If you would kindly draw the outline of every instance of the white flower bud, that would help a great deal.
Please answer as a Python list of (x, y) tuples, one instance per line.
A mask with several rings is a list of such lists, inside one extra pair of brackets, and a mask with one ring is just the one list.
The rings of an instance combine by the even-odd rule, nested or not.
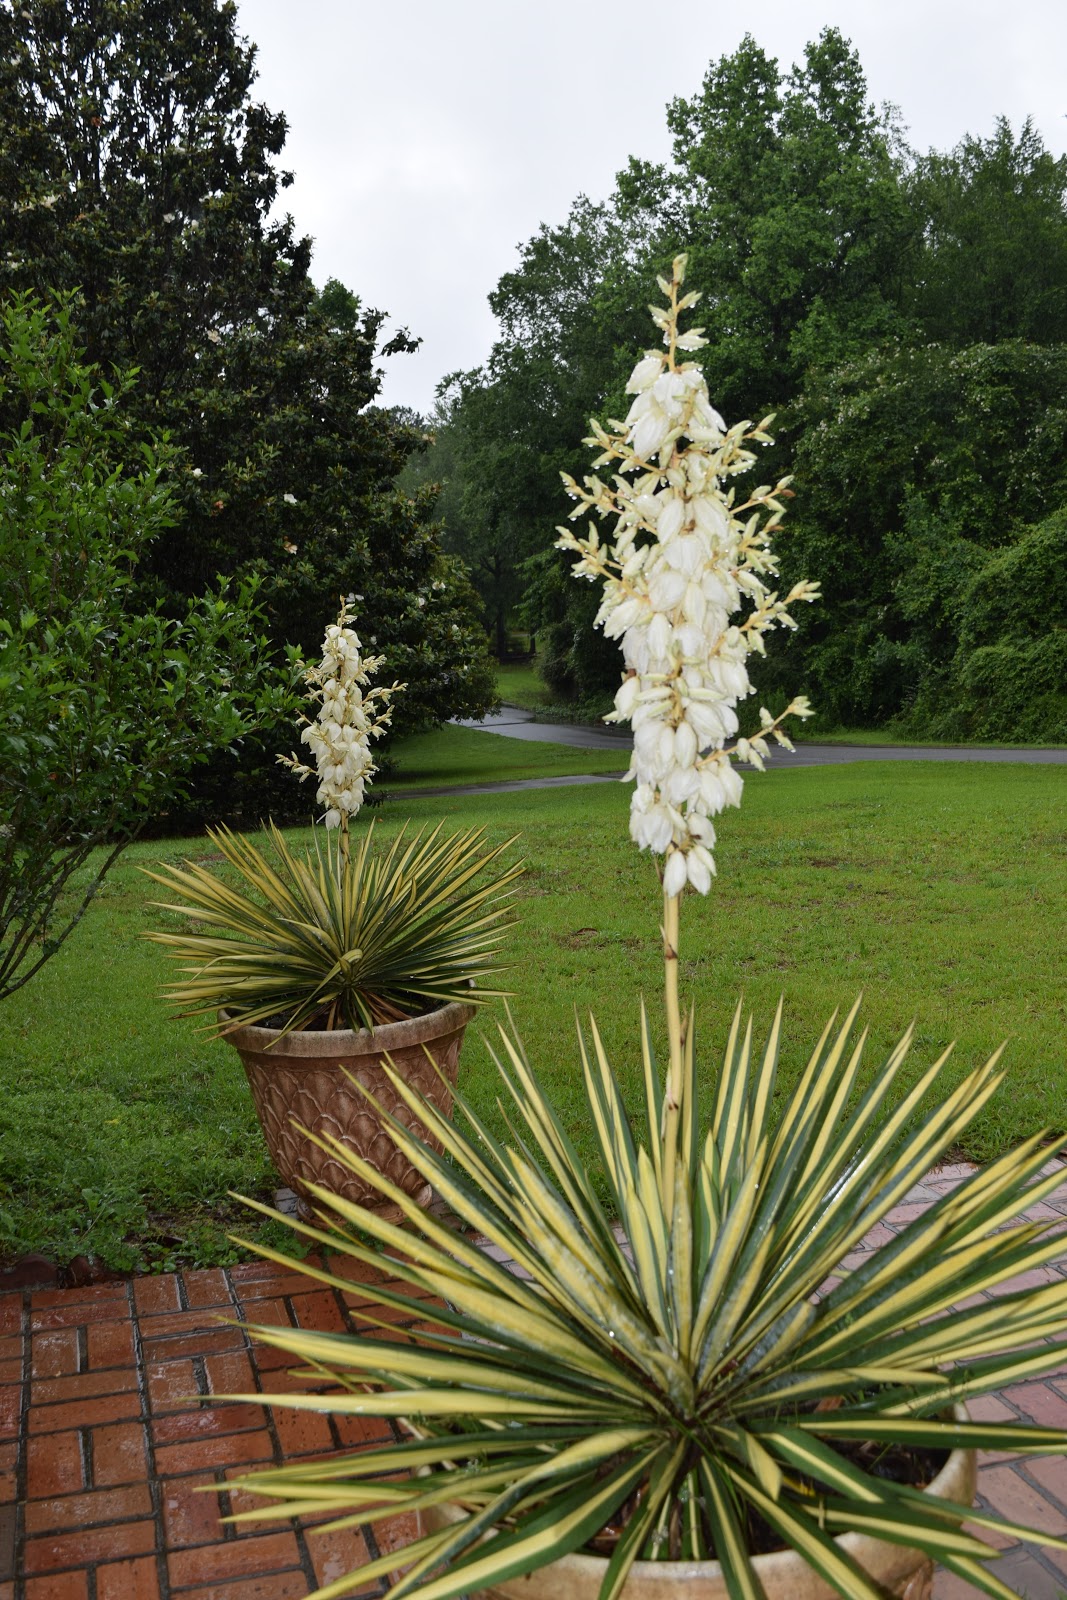
[(686, 883), (688, 875), (685, 854), (675, 849), (668, 855), (663, 878), (663, 888), (665, 895), (673, 898), (680, 894)]

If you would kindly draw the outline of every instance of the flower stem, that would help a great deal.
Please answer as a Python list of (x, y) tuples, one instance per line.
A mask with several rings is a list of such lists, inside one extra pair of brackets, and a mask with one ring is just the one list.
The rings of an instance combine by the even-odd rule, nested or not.
[(673, 1211), (678, 1130), (684, 1079), (684, 1032), (679, 995), (679, 953), (680, 895), (664, 894), (663, 949), (665, 973), (665, 999), (669, 1044), (669, 1059), (663, 1109), (662, 1128), (663, 1161), (661, 1166), (662, 1182), (661, 1198), (668, 1224)]

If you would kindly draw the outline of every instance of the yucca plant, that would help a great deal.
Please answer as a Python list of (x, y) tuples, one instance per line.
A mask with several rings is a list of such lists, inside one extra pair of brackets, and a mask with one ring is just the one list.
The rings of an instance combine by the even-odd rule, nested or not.
[(513, 918), (509, 888), (523, 868), (517, 863), (486, 877), (486, 872), (513, 840), (488, 850), (483, 829), (442, 836), (441, 827), (409, 836), (404, 829), (385, 849), (376, 849), (373, 825), (350, 847), (347, 830), (329, 833), (301, 856), (272, 823), (268, 827), (274, 861), (245, 838), (225, 828), (207, 831), (210, 841), (240, 879), (237, 888), (196, 863), (146, 872), (148, 876), (183, 897), (162, 907), (195, 919), (189, 932), (151, 931), (148, 936), (185, 964), (183, 979), (168, 986), (166, 995), (184, 1014), (227, 1013), (216, 1029), (269, 1022), (283, 1034), (313, 1025), (334, 1028), (370, 1028), (452, 1001), (479, 1004), (500, 992), (483, 984), (499, 967), (495, 952)]
[[(262, 1341), (290, 1352), (335, 1393), (272, 1395), (269, 1404), (396, 1420), (397, 1442), (344, 1457), (260, 1473), (238, 1484), (281, 1502), (239, 1520), (308, 1514), (336, 1526), (422, 1512), (424, 1532), (410, 1544), (315, 1592), (321, 1600), (346, 1594), (407, 1565), (389, 1596), (434, 1600), (497, 1586), (591, 1543), (605, 1550), (600, 1600), (615, 1600), (636, 1560), (718, 1559), (732, 1600), (755, 1600), (763, 1593), (754, 1552), (777, 1546), (794, 1550), (835, 1591), (854, 1600), (880, 1600), (882, 1591), (835, 1535), (853, 1530), (938, 1558), (956, 1575), (996, 1597), (1012, 1592), (982, 1565), (991, 1548), (973, 1531), (990, 1525), (1067, 1550), (1067, 1543), (922, 1492), (937, 1466), (919, 1454), (967, 1446), (1043, 1454), (1067, 1448), (1063, 1430), (971, 1421), (955, 1408), (970, 1397), (1059, 1367), (1067, 1318), (1067, 1279), (1029, 1290), (1010, 1283), (1063, 1253), (1053, 1226), (1017, 1219), (1063, 1180), (1044, 1165), (1067, 1145), (1035, 1136), (959, 1185), (876, 1250), (856, 1255), (871, 1231), (963, 1134), (1000, 1081), (995, 1057), (936, 1100), (945, 1055), (905, 1086), (906, 1036), (868, 1086), (862, 1073), (863, 1039), (832, 1020), (783, 1104), (775, 1098), (781, 1007), (759, 1056), (738, 1010), (704, 1124), (692, 1018), (679, 1001), (680, 897), (712, 887), (713, 815), (741, 798), (731, 753), (760, 768), (783, 720), (761, 709), (759, 734), (727, 748), (748, 683), (746, 655), (817, 590), (803, 581), (779, 601), (770, 541), (788, 481), (740, 497), (728, 482), (750, 465), (765, 425), (727, 428), (710, 405), (700, 369), (678, 357), (701, 346), (700, 331), (678, 332), (684, 258), (677, 259), (656, 319), (666, 347), (639, 360), (628, 386), (636, 398), (625, 423), (592, 431), (611, 479), (566, 480), (580, 516), (615, 517), (613, 540), (562, 533), (582, 575), (605, 581), (599, 621), (622, 640), (627, 669), (615, 710), (635, 725), (631, 836), (662, 860), (664, 987), (669, 1060), (661, 1083), (643, 1011), (644, 1099), (631, 1122), (593, 1023), (580, 1062), (595, 1164), (580, 1156), (515, 1040), (505, 1032), (496, 1051), (509, 1137), (502, 1143), (461, 1100), (467, 1133), (425, 1109), (394, 1071), (388, 1081), (441, 1147), (435, 1154), (390, 1116), (389, 1134), (463, 1223), (454, 1232), (329, 1138), (318, 1141), (402, 1212), (406, 1228), (317, 1188), (318, 1221), (292, 1225), (312, 1242), (378, 1267), (382, 1247), (395, 1287), (365, 1285), (383, 1307), (419, 1318), (432, 1294), (434, 1326), (402, 1343), (371, 1314), (360, 1337), (253, 1326)], [(305, 1263), (301, 1271), (344, 1290), (349, 1280)], [(893, 1453), (915, 1468), (897, 1481)]]
[[(876, 1600), (881, 1592), (833, 1537), (852, 1529), (924, 1551), (991, 1596), (1013, 1593), (980, 1563), (993, 1552), (972, 1529), (986, 1526), (1067, 1550), (1067, 1541), (936, 1498), (882, 1475), (884, 1451), (944, 1451), (963, 1446), (1037, 1454), (1062, 1453), (1067, 1433), (1058, 1429), (961, 1420), (952, 1408), (969, 1397), (1035, 1377), (1062, 1364), (1067, 1280), (957, 1307), (1064, 1253), (1051, 1225), (1012, 1221), (1063, 1182), (1041, 1171), (1067, 1143), (1034, 1138), (963, 1182), (852, 1268), (844, 1264), (876, 1225), (957, 1141), (1000, 1081), (994, 1056), (921, 1117), (949, 1053), (899, 1093), (907, 1035), (867, 1089), (859, 1088), (864, 1038), (851, 1042), (854, 1011), (836, 1032), (829, 1024), (781, 1112), (773, 1112), (781, 1010), (760, 1058), (735, 1015), (706, 1130), (701, 1123), (691, 1020), (686, 1035), (678, 1116), (670, 1118), (642, 1014), (646, 1102), (633, 1131), (594, 1024), (580, 1060), (597, 1167), (579, 1155), (515, 1041), (504, 1032), (497, 1062), (509, 1106), (510, 1141), (500, 1144), (464, 1104), (470, 1137), (435, 1115), (429, 1128), (446, 1152), (436, 1156), (392, 1119), (389, 1132), (464, 1223), (521, 1269), (522, 1277), (377, 1178), (374, 1184), (406, 1213), (406, 1229), (319, 1191), (321, 1226), (294, 1225), (305, 1237), (410, 1284), (412, 1295), (363, 1284), (383, 1306), (425, 1319), (428, 1293), (438, 1329), (401, 1344), (375, 1335), (376, 1317), (359, 1337), (256, 1326), (254, 1336), (307, 1362), (307, 1375), (336, 1380), (338, 1394), (271, 1395), (270, 1404), (402, 1421), (403, 1442), (249, 1476), (238, 1485), (282, 1502), (241, 1519), (329, 1514), (329, 1528), (452, 1504), (463, 1516), (316, 1592), (318, 1600), (344, 1595), (407, 1564), (389, 1596), (442, 1600), (523, 1574), (614, 1529), (600, 1600), (616, 1596), (634, 1559), (719, 1559), (732, 1596), (760, 1596), (754, 1549), (791, 1546), (843, 1596)], [(344, 1290), (350, 1280), (304, 1263), (299, 1270)], [(339, 1145), (333, 1153), (371, 1178)]]

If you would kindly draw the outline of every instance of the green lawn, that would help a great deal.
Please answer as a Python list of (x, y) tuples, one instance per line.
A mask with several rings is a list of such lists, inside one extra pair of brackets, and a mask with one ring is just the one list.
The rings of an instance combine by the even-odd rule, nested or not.
[(575, 749), (552, 743), (524, 740), (456, 726), (445, 726), (434, 731), (396, 742), (390, 751), (398, 766), (383, 784), (386, 794), (423, 788), (479, 784), (509, 780), (582, 774), (624, 772), (629, 764), (630, 742), (621, 738), (618, 753)]
[[(785, 1092), (831, 1009), (865, 991), (873, 1061), (916, 1018), (915, 1072), (955, 1037), (958, 1074), (1008, 1039), (1007, 1083), (976, 1123), (966, 1153), (988, 1157), (1044, 1124), (1062, 1125), (1067, 1098), (1067, 926), (1067, 770), (1026, 766), (872, 763), (780, 772), (747, 779), (743, 809), (722, 820), (718, 880), (707, 900), (688, 899), (683, 908), (683, 980), (698, 1009), (698, 1049), (710, 1079), (737, 996), (742, 993), (762, 1036), (780, 992), (786, 999)], [(169, 963), (139, 935), (161, 915), (147, 906), (156, 889), (135, 871), (136, 862), (211, 854), (205, 841), (140, 844), (126, 856), (66, 949), (5, 1004), (0, 1050), (6, 1092), (0, 1104), (0, 1226), (8, 1255), (36, 1249), (59, 1259), (94, 1251), (116, 1266), (223, 1260), (227, 1188), (269, 1194), (271, 1175), (236, 1054), (166, 1014), (156, 995)], [(604, 785), (439, 799), (400, 796), (377, 811), (375, 826), (387, 835), (403, 821), (483, 824), (494, 840), (519, 831), (528, 864), (511, 951), (515, 1017), (535, 1064), (554, 1089), (580, 1142), (583, 1124), (575, 1093), (574, 1017), (593, 1008), (623, 1080), (636, 1086), (638, 995), (659, 996), (658, 895), (652, 865), (626, 840), (627, 787)], [(470, 1030), (461, 1068), (461, 1086), (497, 1128), (493, 1075), (483, 1037), (492, 1031), (499, 1006)]]

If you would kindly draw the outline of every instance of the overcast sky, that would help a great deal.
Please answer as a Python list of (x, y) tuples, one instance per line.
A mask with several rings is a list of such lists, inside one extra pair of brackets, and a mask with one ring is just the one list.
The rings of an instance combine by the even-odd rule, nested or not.
[(663, 109), (671, 98), (695, 94), (709, 62), (735, 49), (746, 30), (787, 69), (826, 24), (838, 25), (859, 51), (873, 100), (898, 105), (916, 148), (951, 148), (965, 132), (988, 136), (999, 114), (1018, 126), (1028, 115), (1056, 155), (1067, 148), (1067, 0), (769, 0), (739, 8), (711, 0), (675, 7), (648, 0), (304, 0), (238, 0), (240, 28), (258, 47), (258, 98), (287, 114), (290, 132), (282, 161), (296, 176), (283, 198), (299, 229), (315, 238), (314, 276), (320, 284), (332, 275), (425, 341), (418, 353), (389, 360), (382, 400), (428, 411), (440, 376), (484, 361), (495, 333), (486, 297), (540, 223), (560, 223), (578, 193), (604, 199), (630, 154), (658, 161), (670, 153)]

